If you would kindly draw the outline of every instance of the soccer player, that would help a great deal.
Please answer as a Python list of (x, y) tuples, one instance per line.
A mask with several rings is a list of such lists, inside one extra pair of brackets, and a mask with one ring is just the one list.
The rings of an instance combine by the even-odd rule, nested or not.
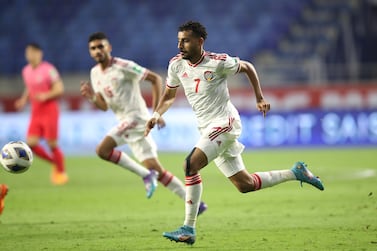
[(186, 194), (185, 215), (183, 226), (172, 232), (164, 232), (163, 236), (171, 240), (193, 244), (196, 238), (195, 226), (197, 219), (197, 213), (202, 193), (202, 181), (199, 171), (213, 160), (222, 173), (233, 183), (240, 192), (245, 193), (273, 186), (280, 183), (291, 180), (297, 180), (308, 183), (321, 190), (325, 189), (320, 180), (311, 173), (303, 162), (296, 162), (290, 170), (249, 173), (245, 168), (241, 155), (244, 147), (237, 139), (241, 132), (241, 122), (238, 112), (231, 102), (227, 85), (227, 76), (239, 73), (245, 73), (254, 90), (256, 98), (256, 108), (265, 115), (270, 109), (270, 104), (264, 99), (256, 70), (251, 63), (225, 54), (216, 54), (205, 51), (203, 47), (207, 34), (205, 27), (201, 23), (189, 21), (178, 28), (178, 48), (181, 53), (172, 58), (169, 64), (165, 91), (152, 117), (147, 123), (145, 135), (157, 124), (160, 117), (172, 105), (176, 95), (177, 88), (182, 84), (186, 96), (197, 118), (201, 136), (191, 153), (187, 156), (184, 167), (185, 171)]
[[(149, 199), (153, 194), (157, 185), (157, 179), (165, 186), (184, 200), (185, 198), (185, 191), (183, 183), (171, 173), (163, 168), (158, 159), (156, 145), (151, 136), (144, 136), (145, 125), (149, 117), (149, 113), (145, 102), (141, 94), (140, 87), (141, 80), (145, 80), (151, 83), (153, 108), (155, 108), (161, 95), (161, 77), (154, 72), (143, 67), (132, 61), (116, 57), (112, 57), (111, 53), (112, 49), (111, 45), (106, 35), (101, 32), (97, 32), (90, 35), (88, 43), (90, 56), (98, 63), (91, 70), (90, 76), (91, 84), (87, 82), (83, 82), (81, 86), (81, 94), (89, 100), (98, 108), (105, 111), (111, 109), (120, 123), (112, 128), (97, 147), (96, 151), (98, 156), (103, 159), (118, 165), (133, 172), (143, 178), (147, 193)], [(125, 153), (115, 149), (115, 148), (124, 144), (128, 144), (132, 152), (141, 165), (135, 161)], [(160, 117), (156, 122), (160, 128), (164, 127), (166, 122)], [(206, 209), (206, 205), (201, 203), (200, 213)]]
[(4, 204), (5, 196), (6, 196), (8, 191), (8, 187), (4, 184), (0, 184), (0, 216), (4, 208)]
[[(31, 105), (31, 118), (28, 129), (26, 142), (37, 156), (53, 164), (51, 176), (51, 182), (56, 185), (63, 185), (68, 181), (68, 177), (65, 171), (64, 161), (64, 157), (63, 153), (58, 145), (58, 135), (59, 109), (58, 98), (63, 94), (64, 90), (63, 82), (58, 72), (54, 66), (48, 62), (43, 61), (43, 52), (40, 46), (36, 43), (31, 43), (26, 46), (25, 55), (28, 64), (22, 69), (22, 76), (26, 87), (21, 97), (15, 103), (16, 109), (21, 110), (26, 104), (29, 98)], [(49, 152), (45, 150), (40, 143), (41, 138), (45, 139), (49, 148)]]

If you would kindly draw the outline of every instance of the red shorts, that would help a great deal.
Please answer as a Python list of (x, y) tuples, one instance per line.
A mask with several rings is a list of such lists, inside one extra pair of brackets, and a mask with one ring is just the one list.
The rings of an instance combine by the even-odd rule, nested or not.
[(48, 140), (57, 140), (58, 136), (58, 134), (59, 112), (57, 108), (55, 109), (48, 109), (48, 111), (44, 110), (45, 111), (35, 112), (37, 111), (32, 112), (29, 127), (27, 132), (27, 136), (30, 137), (30, 136), (34, 136)]

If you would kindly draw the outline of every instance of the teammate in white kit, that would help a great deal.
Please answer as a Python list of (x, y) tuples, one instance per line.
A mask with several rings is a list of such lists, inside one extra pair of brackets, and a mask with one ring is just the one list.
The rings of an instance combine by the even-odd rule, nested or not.
[(165, 91), (152, 117), (147, 123), (145, 135), (148, 135), (163, 113), (167, 111), (175, 99), (177, 88), (182, 85), (186, 96), (197, 118), (201, 136), (198, 142), (186, 159), (185, 166), (186, 197), (185, 218), (183, 226), (172, 232), (164, 232), (163, 236), (171, 240), (193, 244), (196, 238), (195, 227), (202, 190), (202, 182), (199, 171), (213, 160), (222, 173), (235, 185), (240, 192), (245, 193), (272, 186), (290, 180), (297, 180), (308, 183), (321, 190), (325, 189), (320, 180), (311, 173), (303, 162), (296, 162), (292, 169), (266, 172), (259, 172), (251, 174), (246, 170), (241, 156), (244, 147), (237, 139), (241, 132), (241, 121), (237, 110), (230, 101), (227, 85), (227, 76), (245, 72), (254, 90), (257, 103), (257, 109), (265, 115), (270, 109), (270, 104), (264, 99), (257, 74), (253, 64), (225, 54), (217, 54), (204, 51), (203, 46), (207, 35), (205, 27), (201, 23), (189, 21), (178, 28), (178, 47), (181, 53), (170, 60)]
[[(119, 121), (118, 125), (111, 129), (102, 141), (97, 147), (96, 151), (99, 157), (103, 159), (119, 165), (135, 173), (143, 178), (147, 192), (147, 198), (151, 197), (157, 185), (156, 179), (173, 192), (183, 199), (185, 199), (185, 191), (183, 183), (171, 173), (163, 168), (157, 158), (157, 152), (156, 145), (151, 136), (144, 136), (145, 125), (149, 117), (149, 113), (145, 102), (141, 94), (140, 87), (140, 83), (143, 79), (152, 83), (153, 109), (157, 106), (161, 91), (161, 77), (157, 74), (139, 65), (132, 61), (111, 56), (111, 46), (105, 34), (100, 31), (89, 36), (89, 51), (91, 56), (98, 64), (91, 69), (91, 85), (87, 82), (83, 82), (81, 86), (81, 94), (95, 104), (99, 109), (106, 110), (110, 108), (114, 113)], [(115, 149), (116, 147), (127, 143), (136, 159), (145, 166), (140, 165), (125, 153)], [(161, 127), (165, 127), (164, 119), (160, 118), (156, 122)], [(199, 213), (205, 212), (207, 206), (201, 202), (201, 209)]]

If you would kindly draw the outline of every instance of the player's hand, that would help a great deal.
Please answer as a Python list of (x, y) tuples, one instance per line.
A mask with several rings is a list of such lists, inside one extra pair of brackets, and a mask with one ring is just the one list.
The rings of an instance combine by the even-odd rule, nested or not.
[(165, 127), (166, 125), (166, 124), (163, 118), (161, 116), (157, 121), (158, 130), (159, 129), (161, 129)]
[(42, 102), (46, 101), (49, 98), (47, 93), (40, 93), (36, 94), (34, 98), (39, 101)]
[(263, 100), (258, 101), (256, 105), (256, 106), (258, 110), (258, 111), (262, 112), (264, 117), (266, 116), (266, 114), (270, 109), (270, 103), (265, 100), (261, 99)]
[(27, 100), (22, 98), (18, 99), (17, 99), (14, 104), (14, 105), (16, 109), (16, 110), (20, 110), (24, 108), (27, 102)]
[(93, 89), (91, 87), (89, 82), (87, 81), (82, 81), (80, 87), (80, 91), (81, 95), (88, 99), (92, 99), (95, 94), (94, 93)]
[(147, 136), (157, 123), (157, 122), (156, 118), (151, 118), (146, 124), (146, 128), (144, 134), (144, 136)]

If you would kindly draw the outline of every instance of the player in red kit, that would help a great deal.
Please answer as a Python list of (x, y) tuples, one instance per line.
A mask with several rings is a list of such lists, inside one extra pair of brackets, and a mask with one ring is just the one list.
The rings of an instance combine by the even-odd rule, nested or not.
[[(36, 155), (45, 160), (53, 164), (53, 168), (51, 176), (51, 183), (58, 185), (62, 185), (69, 181), (65, 171), (63, 154), (57, 143), (58, 135), (59, 106), (58, 99), (64, 92), (64, 86), (59, 74), (55, 67), (51, 64), (43, 60), (43, 52), (40, 46), (35, 43), (31, 43), (26, 46), (25, 55), (28, 64), (22, 69), (22, 76), (26, 87), (22, 96), (15, 103), (16, 108), (19, 110), (23, 108), (29, 99), (31, 104), (31, 117), (27, 135), (27, 143)], [(46, 151), (40, 143), (41, 138), (45, 139), (50, 151)]]
[(4, 208), (4, 203), (5, 195), (6, 197), (8, 191), (8, 187), (4, 184), (0, 184), (0, 214), (1, 214)]

